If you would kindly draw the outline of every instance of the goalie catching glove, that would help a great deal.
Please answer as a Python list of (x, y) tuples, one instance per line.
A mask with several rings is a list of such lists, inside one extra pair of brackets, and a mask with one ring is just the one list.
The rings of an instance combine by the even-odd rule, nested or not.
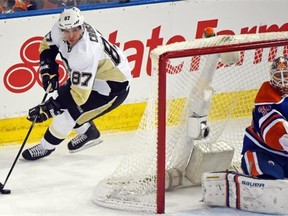
[(27, 118), (28, 120), (33, 122), (34, 120), (36, 123), (40, 123), (44, 121), (45, 121), (50, 118), (60, 114), (63, 112), (59, 103), (57, 102), (51, 97), (50, 99), (45, 102), (41, 104), (30, 109), (29, 110), (28, 116)]
[(58, 89), (59, 85), (59, 79), (58, 70), (59, 66), (55, 61), (53, 62), (41, 61), (40, 64), (40, 72), (42, 80), (42, 84), (45, 91), (46, 91), (49, 85), (50, 83), (51, 85), (51, 89), (50, 87), (49, 92), (53, 92), (53, 91)]

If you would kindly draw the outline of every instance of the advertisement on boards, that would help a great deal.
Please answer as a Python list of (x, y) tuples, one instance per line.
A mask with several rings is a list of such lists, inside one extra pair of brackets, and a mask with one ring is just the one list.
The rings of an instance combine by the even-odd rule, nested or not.
[[(188, 41), (201, 38), (205, 27), (213, 27), (218, 35), (225, 35), (250, 34), (266, 32), (288, 31), (288, 25), (286, 9), (288, 5), (285, 1), (261, 1), (260, 5), (258, 1), (233, 1), (233, 5), (228, 1), (179, 1), (155, 4), (139, 5), (125, 7), (83, 11), (85, 21), (92, 25), (113, 43), (123, 49), (128, 57), (132, 70), (133, 79), (132, 79), (130, 95), (125, 103), (134, 103), (146, 101), (151, 87), (150, 78), (152, 71), (151, 61), (149, 54), (156, 47), (177, 42)], [(58, 19), (59, 14), (52, 14), (29, 17), (20, 17), (12, 19), (0, 19), (0, 44), (1, 48), (0, 81), (0, 118), (23, 116), (27, 114), (27, 110), (39, 102), (44, 94), (39, 74), (39, 44), (43, 37)], [(60, 83), (64, 82), (68, 77), (59, 56), (60, 72)], [(271, 13), (272, 6), (277, 13)]]

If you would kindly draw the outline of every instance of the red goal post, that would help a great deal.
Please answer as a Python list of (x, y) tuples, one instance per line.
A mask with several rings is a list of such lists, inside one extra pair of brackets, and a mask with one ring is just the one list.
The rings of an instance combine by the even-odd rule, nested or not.
[[(269, 79), (269, 67), (272, 61), (280, 55), (288, 56), (288, 32), (282, 32), (272, 33), (253, 34), (230, 36), (220, 36), (172, 44), (156, 48), (151, 53), (153, 69), (151, 77), (151, 91), (147, 102), (146, 109), (134, 138), (131, 142), (131, 150), (116, 169), (112, 176), (99, 182), (94, 192), (93, 200), (96, 204), (107, 207), (126, 210), (165, 213), (165, 190), (190, 185), (200, 185), (202, 171), (219, 171), (222, 161), (237, 166), (241, 156), (241, 147), (244, 130), (250, 123), (255, 94), (262, 82)], [(208, 137), (195, 136), (195, 132), (189, 120), (192, 115), (194, 123), (198, 118), (208, 126), (210, 130)], [(236, 62), (228, 63), (230, 57), (235, 55), (239, 57)]]

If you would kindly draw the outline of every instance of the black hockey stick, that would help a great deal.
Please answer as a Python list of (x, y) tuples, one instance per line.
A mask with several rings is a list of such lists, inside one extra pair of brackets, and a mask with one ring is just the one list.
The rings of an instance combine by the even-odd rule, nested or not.
[[(0, 181), (0, 193), (3, 194), (10, 194), (11, 192), (11, 190), (9, 189), (4, 189), (5, 186), (15, 166), (22, 151), (27, 141), (34, 126), (36, 122), (37, 117), (35, 117), (32, 123), (24, 140), (21, 146), (15, 159), (13, 163), (5, 180), (4, 184), (3, 185)], [(46, 99), (48, 95), (50, 88), (51, 85), (49, 85), (46, 91), (41, 103), (45, 102)]]

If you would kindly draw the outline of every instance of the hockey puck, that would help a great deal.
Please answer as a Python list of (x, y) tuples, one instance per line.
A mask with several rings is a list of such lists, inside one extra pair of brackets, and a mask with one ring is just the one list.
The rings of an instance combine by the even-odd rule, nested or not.
[(9, 189), (2, 189), (0, 192), (2, 194), (11, 194), (11, 190)]

